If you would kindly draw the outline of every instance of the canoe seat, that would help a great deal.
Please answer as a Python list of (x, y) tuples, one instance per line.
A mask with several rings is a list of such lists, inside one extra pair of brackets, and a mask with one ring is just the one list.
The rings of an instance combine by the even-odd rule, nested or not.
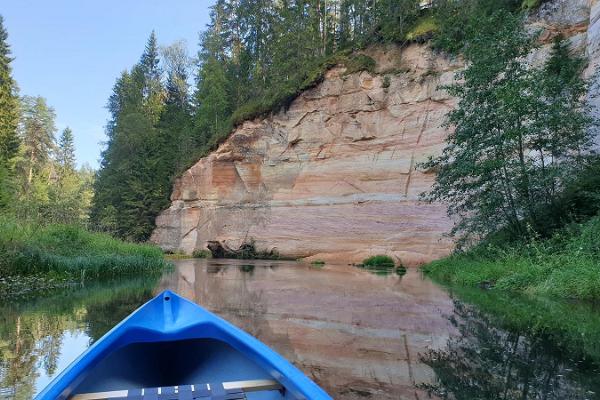
[(86, 393), (73, 395), (69, 400), (102, 400), (106, 399), (117, 400), (242, 400), (246, 399), (245, 393), (249, 392), (275, 390), (283, 390), (283, 387), (277, 382), (273, 380), (251, 380), (247, 381), (241, 381), (218, 383), (173, 386), (169, 387), (122, 390), (104, 392)]

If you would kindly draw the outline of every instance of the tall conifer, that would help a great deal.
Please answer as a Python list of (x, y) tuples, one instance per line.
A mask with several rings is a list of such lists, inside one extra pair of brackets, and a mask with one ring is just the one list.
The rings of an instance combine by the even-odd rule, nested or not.
[(11, 63), (12, 61), (10, 47), (7, 41), (8, 35), (4, 25), (2, 16), (0, 16), (0, 209), (5, 208), (11, 200), (13, 189), (13, 182), (15, 162), (20, 143), (17, 131), (19, 116), (19, 103), (17, 92), (16, 84), (12, 77)]

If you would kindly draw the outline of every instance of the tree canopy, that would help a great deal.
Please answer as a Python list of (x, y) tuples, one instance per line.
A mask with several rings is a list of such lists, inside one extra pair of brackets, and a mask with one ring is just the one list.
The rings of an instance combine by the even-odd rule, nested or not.
[(549, 58), (543, 66), (537, 67), (526, 62), (526, 57), (536, 45), (536, 36), (526, 31), (521, 16), (501, 10), (479, 20), (476, 35), (469, 39), (464, 51), (467, 68), (457, 76), (457, 82), (445, 88), (459, 100), (457, 108), (448, 113), (447, 126), (453, 130), (441, 155), (431, 159), (423, 166), (438, 172), (433, 190), (426, 197), (448, 203), (450, 215), (457, 221), (453, 232), (480, 237), (502, 229), (508, 229), (517, 234), (524, 234), (531, 226), (534, 230), (545, 225), (543, 209), (554, 207), (563, 188), (580, 170), (592, 139), (589, 127), (593, 122), (582, 99), (587, 92), (589, 82), (582, 78), (584, 60), (571, 54), (565, 41), (560, 36), (556, 39)]

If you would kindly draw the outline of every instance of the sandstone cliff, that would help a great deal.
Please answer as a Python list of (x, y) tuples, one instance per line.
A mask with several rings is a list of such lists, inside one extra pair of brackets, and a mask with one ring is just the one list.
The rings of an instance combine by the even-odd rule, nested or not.
[[(456, 103), (437, 87), (450, 83), (462, 63), (433, 54), (425, 44), (405, 47), (375, 48), (365, 51), (378, 62), (376, 74), (362, 73), (346, 74), (343, 65), (330, 70), (321, 84), (299, 96), (287, 111), (278, 113), (268, 118), (248, 121), (234, 130), (226, 142), (183, 174), (174, 185), (171, 207), (159, 215), (152, 240), (166, 250), (190, 253), (196, 249), (204, 249), (210, 241), (237, 249), (243, 242), (254, 240), (259, 250), (275, 250), (288, 257), (309, 257), (331, 261), (357, 262), (369, 255), (383, 253), (392, 255), (406, 265), (415, 265), (444, 256), (452, 250), (452, 241), (445, 237), (451, 226), (443, 205), (419, 202), (419, 194), (430, 187), (434, 179), (434, 171), (417, 171), (414, 165), (443, 148), (447, 132), (442, 126), (446, 112)], [(577, 51), (587, 51), (594, 60), (599, 60), (600, 2), (594, 0), (562, 1), (547, 2), (533, 18), (532, 24), (542, 29), (547, 40), (559, 32), (568, 35)], [(549, 50), (547, 45), (531, 57), (533, 63), (542, 60)]]

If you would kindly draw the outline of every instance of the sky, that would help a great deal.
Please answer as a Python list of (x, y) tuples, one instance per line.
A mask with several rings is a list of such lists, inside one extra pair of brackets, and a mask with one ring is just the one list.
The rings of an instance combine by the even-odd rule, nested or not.
[(215, 0), (0, 0), (0, 12), (9, 35), (8, 39), (13, 55), (13, 75), (19, 86), (21, 95), (44, 96), (56, 112), (57, 135), (68, 125), (75, 134), (76, 155), (79, 166), (86, 163), (97, 169), (103, 140), (105, 141), (104, 127), (108, 119), (108, 113), (105, 107), (116, 79), (124, 69), (128, 69), (139, 60), (148, 37), (154, 28), (160, 45), (166, 45), (178, 40), (185, 40), (191, 55), (196, 56), (198, 49), (199, 34), (209, 21), (209, 8)]

